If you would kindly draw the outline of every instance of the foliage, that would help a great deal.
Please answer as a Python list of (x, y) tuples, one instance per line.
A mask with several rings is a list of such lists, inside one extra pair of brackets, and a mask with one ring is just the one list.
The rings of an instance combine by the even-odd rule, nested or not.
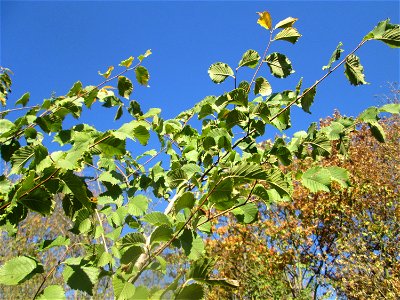
[[(350, 134), (349, 158), (347, 160), (335, 150), (332, 155), (317, 162), (298, 160), (285, 171), (296, 171), (308, 169), (312, 165), (329, 168), (342, 167), (350, 171), (351, 186), (343, 190), (337, 182), (330, 193), (323, 191), (311, 193), (301, 185), (295, 184), (293, 201), (273, 204), (269, 207), (262, 207), (259, 221), (246, 225), (235, 224), (233, 216), (228, 217), (224, 224), (216, 229), (216, 236), (208, 241), (208, 250), (211, 255), (217, 255), (225, 259), (216, 265), (220, 275), (237, 279), (244, 284), (237, 290), (216, 287), (210, 292), (209, 299), (229, 298), (236, 294), (240, 299), (255, 296), (263, 299), (322, 298), (324, 293), (330, 294), (334, 291), (346, 299), (397, 299), (400, 294), (400, 263), (399, 259), (400, 249), (398, 241), (400, 237), (399, 218), (400, 206), (398, 192), (400, 179), (399, 158), (399, 143), (400, 121), (397, 115), (379, 122), (385, 130), (386, 143), (382, 144), (373, 137), (365, 124), (361, 124), (361, 129)], [(329, 118), (321, 122), (322, 130), (342, 117), (337, 113), (333, 118)], [(337, 142), (332, 142), (334, 150)]]
[[(146, 87), (151, 76), (143, 64), (152, 52), (139, 55), (136, 65), (132, 56), (120, 63), (121, 71), (113, 76), (114, 66), (99, 74), (104, 78), (100, 85), (84, 87), (80, 81), (76, 82), (65, 96), (55, 96), (44, 100), (41, 105), (28, 106), (29, 94), (22, 96), (16, 103), (27, 110), (23, 116), (7, 119), (16, 109), (1, 111), (0, 128), (1, 156), (6, 166), (4, 174), (0, 178), (0, 225), (11, 236), (17, 232), (31, 211), (49, 218), (54, 212), (54, 208), (61, 204), (64, 214), (73, 223), (68, 233), (58, 233), (54, 241), (47, 241), (43, 251), (51, 251), (55, 247), (61, 247), (65, 254), (52, 266), (41, 267), (47, 262), (24, 253), (17, 258), (3, 262), (0, 274), (8, 274), (14, 263), (23, 261), (12, 279), (1, 279), (3, 284), (21, 283), (39, 273), (43, 278), (33, 297), (44, 298), (62, 294), (61, 285), (46, 285), (51, 276), (62, 277), (64, 283), (74, 290), (93, 295), (100, 280), (111, 281), (114, 297), (118, 299), (163, 298), (184, 299), (189, 295), (194, 299), (203, 298), (205, 286), (222, 285), (235, 287), (239, 284), (231, 279), (212, 276), (211, 270), (212, 262), (204, 258), (205, 250), (204, 237), (212, 231), (211, 224), (229, 212), (234, 214), (238, 222), (250, 223), (258, 216), (256, 200), (268, 204), (291, 199), (293, 191), (292, 176), (282, 171), (281, 165), (291, 165), (295, 156), (302, 161), (319, 159), (332, 153), (331, 141), (336, 141), (340, 152), (346, 153), (348, 136), (355, 128), (356, 120), (342, 117), (320, 130), (312, 124), (307, 132), (298, 132), (288, 144), (282, 137), (267, 149), (257, 143), (257, 139), (263, 136), (268, 125), (283, 131), (291, 126), (290, 111), (296, 104), (308, 113), (316, 95), (316, 87), (343, 63), (350, 83), (356, 85), (365, 84), (362, 67), (355, 51), (370, 40), (380, 40), (392, 47), (398, 47), (399, 27), (388, 22), (378, 26), (353, 50), (310, 87), (301, 90), (301, 81), (292, 91), (274, 92), (266, 79), (258, 77), (261, 67), (267, 65), (272, 75), (282, 79), (293, 73), (292, 63), (283, 53), (268, 53), (270, 45), (276, 41), (284, 41), (294, 44), (301, 36), (293, 26), (297, 19), (288, 18), (279, 22), (273, 27), (270, 13), (262, 12), (258, 23), (270, 33), (265, 53), (261, 56), (253, 50), (246, 51), (235, 70), (223, 62), (214, 63), (209, 69), (210, 78), (216, 83), (221, 83), (232, 77), (234, 89), (219, 96), (208, 96), (192, 108), (169, 120), (161, 118), (160, 109), (153, 108), (144, 113), (138, 102), (130, 98), (134, 90), (134, 83), (125, 75), (132, 70), (138, 84)], [(168, 267), (164, 257), (172, 252), (183, 252), (191, 268), (176, 275), (175, 280), (166, 287), (149, 288), (141, 284), (141, 277), (148, 272), (165, 274)], [(304, 171), (302, 182), (314, 192), (319, 190), (330, 191), (335, 184), (347, 186), (348, 173), (344, 168), (323, 168)], [(103, 132), (81, 121), (82, 111), (98, 104), (116, 110), (115, 117), (116, 125), (123, 114), (128, 113), (133, 120)], [(399, 105), (368, 109), (361, 117), (369, 124), (372, 134), (382, 141), (386, 138), (378, 121), (381, 112), (399, 113)], [(11, 84), (9, 70), (1, 69), (1, 101), (5, 105)], [(79, 236), (86, 251), (77, 253), (68, 252), (71, 247), (68, 241), (70, 234)], [(243, 67), (256, 68), (251, 81), (237, 82), (237, 72)], [(148, 149), (136, 157), (133, 151), (149, 145), (151, 137), (159, 139), (158, 149)], [(164, 211), (154, 211), (154, 204), (161, 199), (166, 199)], [(47, 148), (49, 138), (60, 146), (55, 152)], [(190, 120), (195, 117), (202, 121), (200, 127)], [(107, 84), (116, 79), (117, 90)], [(338, 60), (336, 56), (328, 62), (330, 66)], [(262, 95), (253, 99), (250, 92)], [(97, 182), (98, 187), (91, 187), (92, 182)]]

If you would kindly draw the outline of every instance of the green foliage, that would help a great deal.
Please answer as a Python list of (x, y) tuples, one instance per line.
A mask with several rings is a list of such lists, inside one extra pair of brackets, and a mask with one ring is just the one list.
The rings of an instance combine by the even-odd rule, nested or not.
[[(144, 114), (138, 101), (129, 100), (134, 91), (133, 84), (127, 73), (132, 70), (139, 85), (147, 87), (151, 75), (143, 64), (152, 51), (138, 56), (139, 63), (132, 66), (133, 56), (120, 62), (120, 70), (115, 76), (111, 73), (116, 69), (112, 65), (102, 74), (104, 81), (99, 84), (84, 87), (80, 81), (76, 82), (65, 96), (45, 99), (40, 107), (29, 108), (24, 116), (14, 119), (0, 119), (1, 156), (5, 161), (10, 172), (0, 177), (0, 226), (9, 233), (16, 232), (20, 222), (26, 218), (28, 210), (46, 216), (53, 213), (56, 198), (61, 200), (63, 211), (73, 224), (68, 233), (85, 237), (83, 253), (68, 255), (69, 249), (76, 246), (66, 234), (44, 240), (36, 249), (42, 252), (52, 252), (57, 247), (65, 247), (67, 251), (57, 264), (48, 268), (44, 281), (53, 274), (61, 274), (68, 288), (94, 296), (96, 287), (103, 278), (111, 280), (115, 299), (134, 299), (140, 297), (157, 299), (167, 294), (179, 299), (202, 299), (205, 294), (205, 286), (221, 285), (237, 287), (238, 283), (230, 278), (212, 278), (212, 262), (205, 257), (204, 237), (216, 228), (212, 225), (221, 217), (231, 212), (240, 223), (253, 223), (258, 217), (257, 199), (268, 203), (290, 200), (293, 192), (292, 174), (284, 172), (282, 166), (290, 166), (295, 158), (317, 160), (332, 153), (332, 141), (338, 142), (340, 151), (346, 152), (346, 137), (354, 128), (354, 120), (342, 118), (321, 129), (314, 124), (305, 132), (298, 132), (292, 139), (278, 138), (270, 145), (261, 145), (257, 142), (271, 126), (281, 131), (291, 127), (290, 111), (296, 104), (308, 113), (316, 97), (317, 87), (327, 76), (323, 77), (312, 86), (301, 93), (301, 80), (295, 89), (272, 93), (272, 88), (267, 79), (258, 75), (259, 70), (267, 65), (273, 77), (285, 78), (294, 72), (291, 61), (282, 53), (266, 51), (262, 58), (256, 50), (249, 50), (244, 53), (235, 71), (225, 63), (218, 62), (211, 65), (207, 73), (213, 82), (219, 84), (232, 77), (234, 85), (221, 95), (206, 97), (192, 108), (169, 120), (162, 119), (160, 109), (152, 108)], [(148, 289), (138, 285), (140, 278), (147, 272), (166, 274), (168, 267), (165, 258), (171, 252), (182, 252), (192, 266), (188, 274), (174, 274), (175, 281), (165, 289)], [(347, 171), (338, 167), (314, 167), (301, 174), (301, 183), (312, 192), (329, 191), (334, 181), (343, 188), (349, 187), (349, 176)], [(19, 256), (4, 263), (0, 269), (0, 284), (17, 285), (43, 271), (41, 264), (29, 256)], [(131, 115), (131, 121), (102, 132), (87, 124), (80, 123), (82, 111), (98, 104), (107, 109), (116, 109), (114, 120), (118, 123), (126, 110)], [(266, 47), (279, 40), (295, 44), (301, 35), (293, 26), (297, 19), (290, 17), (279, 22), (273, 28), (271, 14), (262, 11), (258, 23), (271, 34)], [(352, 85), (365, 84), (363, 69), (357, 56), (352, 52), (331, 69), (332, 64), (340, 58), (340, 43), (326, 67), (331, 72), (344, 63), (346, 75)], [(399, 113), (399, 107), (394, 105), (368, 109), (358, 118), (368, 123), (377, 140), (384, 141), (384, 136), (378, 122), (378, 113)], [(385, 23), (372, 31), (359, 47), (368, 40), (378, 39), (396, 47), (398, 26)], [(0, 99), (4, 106), (11, 86), (10, 71), (2, 68), (0, 82)], [(43, 290), (41, 284), (35, 296), (42, 299), (65, 297), (62, 287), (53, 285)], [(236, 74), (244, 66), (255, 70), (252, 79), (238, 84)], [(159, 149), (146, 149), (137, 158), (134, 154), (137, 147), (147, 147), (151, 136), (159, 139)], [(48, 150), (49, 137), (61, 147), (53, 152)], [(25, 106), (30, 98), (27, 92), (15, 104)], [(165, 201), (165, 211), (155, 211), (158, 201)], [(75, 118), (78, 124), (68, 128), (67, 116)], [(115, 79), (118, 95), (107, 85)], [(201, 124), (192, 122), (192, 118), (202, 120)]]

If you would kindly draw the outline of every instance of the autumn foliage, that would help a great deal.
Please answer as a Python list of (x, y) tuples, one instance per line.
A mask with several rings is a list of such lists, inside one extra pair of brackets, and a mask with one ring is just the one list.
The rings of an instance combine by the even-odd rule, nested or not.
[[(300, 184), (294, 186), (293, 201), (271, 204), (270, 209), (263, 207), (260, 211), (259, 220), (252, 224), (244, 225), (236, 224), (232, 216), (226, 219), (224, 226), (216, 228), (216, 234), (207, 242), (210, 255), (219, 255), (218, 268), (220, 275), (239, 280), (242, 286), (237, 290), (218, 288), (213, 289), (210, 294), (210, 299), (217, 299), (236, 296), (243, 298), (259, 297), (265, 299), (320, 299), (334, 294), (350, 299), (397, 299), (400, 295), (400, 207), (399, 199), (400, 162), (400, 120), (396, 115), (380, 122), (386, 132), (387, 143), (380, 143), (374, 138), (363, 124), (350, 137), (350, 146), (347, 158), (334, 151), (331, 156), (316, 162), (309, 160), (297, 160), (286, 172), (292, 171), (294, 179), (299, 171), (304, 170), (315, 164), (323, 166), (339, 166), (351, 171), (351, 187), (341, 190), (339, 186), (333, 187), (333, 193), (320, 192), (312, 194)], [(340, 116), (337, 112), (333, 117), (321, 121), (320, 126), (324, 127)]]

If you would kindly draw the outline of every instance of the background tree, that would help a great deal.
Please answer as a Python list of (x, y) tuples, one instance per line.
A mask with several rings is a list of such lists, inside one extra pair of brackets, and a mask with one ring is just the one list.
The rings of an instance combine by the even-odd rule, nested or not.
[[(261, 209), (260, 220), (250, 225), (235, 224), (231, 218), (226, 219), (226, 224), (217, 229), (218, 235), (208, 242), (209, 255), (218, 255), (224, 259), (217, 264), (220, 274), (237, 279), (243, 284), (238, 291), (220, 288), (216, 288), (209, 294), (218, 298), (221, 294), (225, 297), (236, 295), (245, 298), (255, 294), (267, 299), (320, 298), (325, 294), (329, 295), (333, 291), (347, 299), (395, 299), (399, 297), (400, 238), (399, 217), (400, 206), (398, 193), (400, 178), (399, 165), (400, 157), (398, 152), (400, 125), (398, 115), (383, 120), (380, 124), (384, 129), (387, 142), (381, 143), (373, 137), (364, 124), (350, 135), (348, 156), (344, 156), (334, 150), (332, 155), (315, 163), (309, 160), (299, 160), (285, 170), (293, 172), (293, 176), (315, 164), (326, 167), (339, 166), (349, 169), (351, 186), (344, 190), (337, 185), (332, 193), (321, 192), (311, 193), (301, 185), (295, 184), (293, 201), (272, 204)], [(340, 116), (337, 112), (335, 116), (321, 121), (321, 127), (333, 124)], [(332, 149), (337, 149), (337, 142), (332, 142)]]

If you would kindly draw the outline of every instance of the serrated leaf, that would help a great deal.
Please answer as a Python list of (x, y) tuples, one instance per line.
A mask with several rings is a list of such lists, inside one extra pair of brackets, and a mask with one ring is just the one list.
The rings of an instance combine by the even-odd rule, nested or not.
[(267, 63), (270, 69), (271, 74), (276, 77), (279, 78), (284, 78), (288, 76), (293, 73), (294, 73), (290, 60), (284, 55), (280, 53), (274, 52), (267, 56), (265, 60)]
[(56, 239), (46, 240), (43, 241), (39, 247), (40, 251), (46, 250), (55, 247), (62, 246), (66, 246), (70, 245), (70, 239), (62, 236), (58, 236)]
[(292, 27), (294, 23), (299, 19), (297, 18), (289, 17), (285, 19), (280, 21), (275, 25), (274, 29), (283, 28)]
[(281, 197), (291, 197), (293, 186), (292, 188), (291, 182), (283, 173), (279, 168), (272, 168), (267, 171), (267, 177), (266, 181), (272, 188), (278, 192)]
[(239, 222), (247, 224), (255, 221), (258, 215), (258, 208), (256, 204), (252, 203), (248, 203), (244, 205), (234, 209), (232, 212), (235, 216)]
[(316, 93), (316, 86), (315, 86), (311, 89), (307, 89), (303, 91), (303, 94), (305, 94), (301, 99), (301, 106), (304, 111), (311, 114), (310, 109), (311, 106), (314, 101), (314, 100)]
[(26, 93), (17, 100), (15, 104), (17, 104), (15, 105), (21, 104), (24, 108), (28, 102), (30, 98), (30, 93), (28, 92)]
[(275, 35), (274, 40), (282, 40), (287, 41), (293, 44), (295, 44), (301, 36), (301, 35), (297, 30), (296, 28), (292, 27), (289, 27), (285, 28), (281, 31)]
[(156, 226), (165, 224), (166, 225), (171, 225), (171, 223), (169, 219), (166, 215), (161, 212), (152, 212), (148, 214), (146, 214), (143, 218), (143, 220), (151, 224), (152, 225), (156, 225)]
[(363, 73), (363, 67), (360, 63), (359, 59), (356, 55), (352, 54), (346, 58), (345, 67), (345, 74), (351, 84), (356, 86), (358, 85), (367, 84), (369, 83), (365, 81), (365, 76)]
[(340, 58), (341, 54), (344, 50), (340, 48), (344, 45), (340, 41), (335, 50), (332, 54), (330, 59), (328, 65), (322, 67), (322, 70), (329, 69), (331, 68), (332, 64)]
[(135, 72), (136, 78), (139, 84), (146, 86), (148, 86), (148, 82), (150, 78), (149, 72), (148, 71), (145, 67), (141, 66), (138, 66), (135, 70)]
[(393, 114), (399, 114), (400, 112), (400, 103), (392, 103), (384, 105), (383, 106), (379, 108), (379, 112), (385, 112)]
[(228, 76), (233, 77), (234, 73), (232, 69), (227, 64), (220, 62), (218, 62), (211, 65), (208, 70), (208, 73), (210, 77), (213, 82), (218, 84), (223, 82)]
[(266, 79), (262, 77), (258, 77), (255, 81), (254, 93), (255, 95), (259, 94), (263, 96), (269, 96), (272, 92), (272, 88), (270, 84)]
[(128, 59), (121, 61), (122, 62), (118, 65), (121, 66), (126, 66), (124, 67), (129, 68), (131, 66), (132, 62), (134, 59), (134, 57), (130, 56)]
[(143, 195), (138, 195), (132, 198), (129, 198), (128, 208), (128, 212), (134, 216), (140, 216), (144, 214), (147, 210), (149, 202), (148, 198)]
[(247, 50), (243, 55), (242, 58), (239, 62), (238, 64), (238, 68), (245, 66), (246, 66), (250, 68), (255, 68), (257, 65), (260, 58), (260, 57), (257, 51), (250, 49), (251, 50)]
[(386, 139), (386, 135), (384, 130), (380, 124), (376, 121), (374, 122), (368, 122), (368, 124), (370, 128), (371, 133), (379, 142), (384, 143)]
[(271, 30), (272, 26), (272, 19), (269, 12), (265, 11), (263, 12), (257, 12), (257, 13), (259, 16), (259, 18), (257, 22), (259, 25), (267, 29), (267, 30)]
[(15, 151), (11, 158), (11, 163), (12, 167), (10, 173), (11, 174), (15, 174), (19, 173), (30, 160), (34, 158), (35, 152), (35, 151), (34, 147), (30, 146), (25, 146)]
[(119, 95), (129, 100), (129, 97), (133, 90), (133, 85), (129, 78), (128, 78), (124, 76), (119, 76), (118, 79), (118, 89)]
[(87, 293), (92, 296), (93, 294), (93, 288), (98, 279), (100, 272), (98, 268), (76, 265), (66, 265), (63, 271), (63, 275), (64, 279), (69, 286), (73, 289), (83, 291)]
[(61, 300), (66, 299), (65, 293), (63, 287), (62, 287), (58, 285), (48, 285), (44, 290), (37, 298), (39, 300)]
[(175, 212), (177, 213), (181, 210), (185, 208), (187, 208), (192, 209), (195, 203), (195, 198), (192, 192), (186, 192), (183, 194), (175, 201), (174, 206)]
[(329, 170), (325, 168), (317, 166), (318, 167), (313, 167), (309, 169), (304, 173), (303, 173), (301, 181), (304, 186), (314, 193), (320, 191), (324, 191), (328, 192), (330, 191), (331, 179), (331, 174)]
[(43, 270), (38, 264), (36, 260), (30, 257), (26, 256), (19, 256), (5, 262), (0, 268), (0, 284), (9, 285), (16, 285), (21, 283), (28, 279), (33, 275), (37, 273), (41, 273)]
[(81, 178), (76, 175), (71, 171), (67, 171), (67, 172), (60, 174), (60, 178), (65, 184), (71, 192), (73, 196), (77, 199), (86, 207), (91, 210), (91, 204), (88, 197), (87, 192), (88, 189), (81, 179)]
[(398, 24), (393, 24), (389, 23), (391, 19), (387, 19), (387, 20), (379, 22), (377, 26), (370, 32), (365, 36), (363, 40), (368, 40), (372, 39), (375, 40), (379, 40), (390, 46), (392, 48), (399, 48), (400, 46), (400, 25)]
[(107, 79), (111, 74), (112, 70), (113, 72), (114, 67), (112, 66), (111, 66), (103, 73), (102, 74), (99, 70), (98, 73), (98, 74), (102, 76)]
[(181, 236), (179, 238), (180, 241), (183, 249), (184, 249), (185, 255), (191, 260), (195, 260), (202, 256), (205, 250), (203, 240), (198, 234), (187, 229), (185, 229)]
[(173, 231), (169, 226), (165, 225), (161, 225), (156, 228), (155, 229), (152, 233), (150, 239), (150, 243), (152, 244), (156, 242), (164, 242), (169, 241), (172, 237)]
[(133, 297), (135, 293), (135, 286), (131, 283), (128, 282), (120, 276), (116, 275), (114, 275), (112, 279), (112, 281), (115, 297), (116, 300), (126, 300), (133, 299)]
[(139, 245), (147, 243), (146, 242), (146, 240), (142, 233), (135, 232), (133, 233), (129, 233), (122, 238), (120, 242), (118, 242), (121, 248)]
[(329, 171), (331, 176), (331, 180), (338, 182), (342, 188), (347, 188), (349, 185), (349, 173), (346, 169), (339, 167), (335, 166), (334, 166), (327, 167), (328, 171)]
[(205, 294), (202, 285), (195, 283), (188, 285), (183, 288), (176, 297), (175, 300), (189, 300), (187, 299), (194, 300), (200, 300), (204, 298)]

